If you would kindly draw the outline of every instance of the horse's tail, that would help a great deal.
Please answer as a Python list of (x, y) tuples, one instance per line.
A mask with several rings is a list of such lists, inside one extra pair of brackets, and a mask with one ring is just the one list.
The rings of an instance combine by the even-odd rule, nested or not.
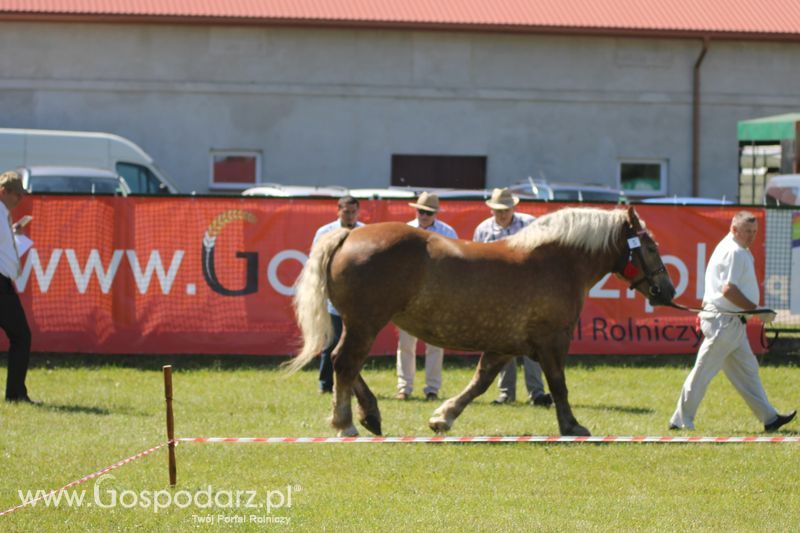
[(303, 341), (302, 349), (296, 356), (284, 364), (290, 373), (294, 373), (303, 367), (333, 340), (333, 329), (327, 308), (328, 292), (327, 288), (328, 268), (334, 254), (348, 236), (350, 230), (343, 228), (324, 235), (312, 248), (310, 255), (295, 284), (295, 294), (293, 302), (296, 319), (300, 328)]

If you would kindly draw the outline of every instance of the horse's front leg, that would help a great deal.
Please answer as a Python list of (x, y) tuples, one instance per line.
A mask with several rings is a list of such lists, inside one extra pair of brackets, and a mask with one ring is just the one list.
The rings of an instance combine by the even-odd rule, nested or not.
[(571, 335), (562, 333), (553, 334), (552, 338), (537, 342), (538, 359), (547, 380), (556, 409), (557, 418), (561, 435), (568, 436), (590, 436), (591, 434), (588, 429), (579, 424), (574, 416), (568, 401), (568, 392), (565, 377), (565, 363)]
[(376, 397), (369, 388), (360, 373), (353, 385), (353, 390), (356, 396), (358, 403), (357, 411), (359, 422), (368, 430), (376, 435), (382, 435), (381, 426), (381, 416)]
[(463, 411), (471, 401), (485, 392), (499, 372), (512, 356), (493, 353), (483, 353), (480, 359), (475, 373), (470, 383), (460, 394), (447, 400), (438, 408), (434, 411), (433, 415), (429, 420), (429, 427), (437, 433), (447, 431), (451, 428), (454, 421)]

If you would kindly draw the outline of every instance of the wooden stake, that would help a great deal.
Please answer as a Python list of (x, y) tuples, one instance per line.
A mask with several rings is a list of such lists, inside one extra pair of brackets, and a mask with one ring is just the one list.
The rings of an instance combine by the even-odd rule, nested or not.
[(162, 367), (164, 378), (164, 384), (166, 404), (166, 418), (168, 443), (169, 465), (169, 474), (170, 486), (173, 487), (177, 484), (177, 473), (174, 436), (174, 423), (172, 401), (173, 390), (172, 383), (172, 369), (171, 365), (166, 365)]

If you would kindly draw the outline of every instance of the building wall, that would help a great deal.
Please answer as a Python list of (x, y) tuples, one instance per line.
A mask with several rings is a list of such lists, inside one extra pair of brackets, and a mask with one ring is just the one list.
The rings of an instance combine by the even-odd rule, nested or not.
[[(184, 191), (208, 192), (210, 150), (216, 149), (259, 150), (263, 155), (261, 181), (314, 185), (337, 184), (355, 187), (383, 187), (389, 184), (391, 154), (487, 155), (487, 186), (501, 186), (532, 176), (557, 181), (593, 182), (616, 186), (619, 158), (648, 158), (668, 161), (668, 194), (691, 195), (691, 98), (693, 66), (701, 48), (701, 41), (421, 31), (207, 26), (0, 22), (0, 122), (1, 126), (106, 131), (125, 136), (143, 147)], [(712, 41), (702, 69), (701, 196), (737, 195), (736, 121), (800, 109), (800, 44)]]

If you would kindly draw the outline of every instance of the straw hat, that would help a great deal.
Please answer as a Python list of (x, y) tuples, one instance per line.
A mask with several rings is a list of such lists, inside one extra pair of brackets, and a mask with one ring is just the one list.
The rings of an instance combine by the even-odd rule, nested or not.
[(415, 203), (409, 203), (408, 205), (412, 207), (434, 213), (438, 212), (439, 208), (439, 197), (435, 194), (426, 192), (422, 192)]
[(508, 188), (495, 188), (492, 192), (490, 199), (485, 202), (490, 208), (498, 210), (504, 210), (512, 208), (519, 203), (519, 199), (517, 196), (512, 194)]

